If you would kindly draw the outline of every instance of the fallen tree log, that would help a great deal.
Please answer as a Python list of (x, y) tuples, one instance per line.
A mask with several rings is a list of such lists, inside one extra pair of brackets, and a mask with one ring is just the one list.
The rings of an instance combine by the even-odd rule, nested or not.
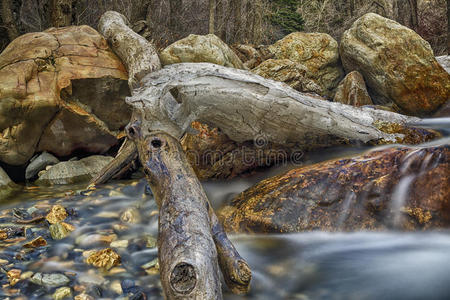
[[(164, 293), (167, 299), (222, 299), (222, 294), (217, 265), (219, 261), (225, 280), (234, 293), (248, 292), (251, 276), (250, 268), (238, 253), (226, 235), (205, 194), (192, 168), (188, 162), (178, 139), (158, 129), (143, 133), (139, 124), (147, 122), (140, 118), (140, 111), (134, 111), (132, 119), (140, 121), (130, 123), (127, 127), (128, 138), (120, 150), (115, 160), (104, 169), (92, 183), (99, 183), (116, 174), (133, 160), (137, 150), (160, 211), (159, 238), (158, 238), (161, 275)], [(159, 58), (152, 45), (131, 30), (125, 17), (115, 12), (107, 12), (102, 17), (99, 24), (100, 30), (111, 44), (112, 48), (124, 62), (129, 73), (129, 85), (131, 89), (141, 85), (140, 81), (145, 74), (160, 68)]]
[(300, 93), (282, 83), (263, 78), (248, 71), (228, 68), (208, 63), (181, 63), (167, 66), (144, 77), (139, 88), (125, 101), (134, 107), (134, 120), (142, 120), (142, 132), (149, 132), (159, 129), (179, 138), (187, 131), (193, 121), (199, 121), (219, 128), (234, 141), (241, 142), (262, 138), (281, 145), (300, 145), (328, 139), (343, 138), (362, 142), (385, 143), (415, 143), (436, 137), (434, 132), (415, 128), (408, 125), (420, 121), (420, 119), (386, 111), (365, 107), (354, 107), (343, 104), (319, 100), (312, 96)]

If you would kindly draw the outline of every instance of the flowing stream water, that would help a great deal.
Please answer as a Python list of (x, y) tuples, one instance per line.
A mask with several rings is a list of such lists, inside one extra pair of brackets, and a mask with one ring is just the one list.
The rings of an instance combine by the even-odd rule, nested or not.
[[(27, 241), (40, 235), (47, 240), (48, 245), (31, 250), (22, 248), (24, 241), (0, 241), (0, 299), (50, 299), (56, 288), (34, 284), (27, 280), (22, 280), (12, 287), (8, 287), (8, 276), (4, 273), (11, 268), (19, 269), (29, 276), (37, 272), (64, 274), (69, 278), (73, 296), (84, 292), (96, 299), (143, 299), (141, 292), (145, 293), (148, 299), (162, 299), (159, 277), (156, 267), (157, 249), (155, 245), (158, 229), (158, 210), (144, 178), (105, 184), (94, 190), (84, 191), (85, 185), (60, 186), (47, 187), (28, 185), (12, 198), (0, 203), (0, 228), (19, 227), (14, 221), (14, 215), (28, 214), (37, 210), (45, 211), (55, 204), (60, 204), (67, 208), (69, 215), (66, 221), (75, 226), (75, 230), (66, 239), (54, 240), (50, 237), (47, 224), (21, 224)], [(253, 272), (251, 291), (247, 296), (236, 296), (225, 290), (224, 299), (446, 299), (450, 299), (450, 232), (402, 232), (398, 231), (380, 232), (329, 233), (316, 231), (295, 234), (275, 235), (237, 235), (231, 237), (242, 256), (248, 260)], [(285, 171), (296, 166), (286, 165), (256, 173), (250, 176), (229, 181), (204, 182), (205, 189), (214, 207), (218, 209), (236, 195), (263, 179)], [(115, 241), (122, 264), (107, 271), (87, 265), (85, 259), (87, 251), (109, 247), (110, 241)], [(367, 147), (341, 147), (304, 155), (303, 164), (309, 164), (333, 158), (358, 154), (368, 149)], [(406, 176), (397, 186), (392, 206), (399, 209), (412, 179)], [(448, 136), (450, 119), (427, 121), (423, 125), (439, 129)], [(351, 193), (346, 196), (345, 205), (350, 207), (355, 198)]]

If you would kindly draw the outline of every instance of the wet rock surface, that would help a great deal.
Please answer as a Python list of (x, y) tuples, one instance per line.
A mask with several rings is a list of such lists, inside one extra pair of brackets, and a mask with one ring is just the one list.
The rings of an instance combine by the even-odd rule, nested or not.
[(130, 117), (130, 110), (124, 102), (124, 98), (129, 94), (127, 84), (128, 77), (125, 68), (117, 57), (109, 48), (103, 37), (95, 30), (87, 26), (72, 26), (57, 29), (52, 28), (42, 32), (25, 34), (14, 40), (0, 55), (0, 160), (11, 165), (21, 165), (27, 162), (36, 151), (48, 151), (58, 155), (68, 155), (77, 149), (95, 152), (105, 151), (117, 142), (117, 130), (126, 125)]
[(203, 35), (196, 35), (192, 34), (187, 37), (176, 42), (170, 45), (160, 53), (160, 58), (163, 65), (188, 62), (207, 62), (234, 68), (243, 69), (244, 65), (236, 54), (220, 38), (213, 34)]
[(401, 229), (410, 230), (418, 230), (442, 228), (448, 228), (450, 224), (449, 204), (450, 194), (450, 148), (448, 142), (441, 145), (425, 147), (409, 147), (403, 146), (371, 151), (364, 155), (351, 158), (334, 160), (299, 168), (266, 180), (247, 190), (232, 200), (231, 205), (223, 208), (219, 214), (227, 231), (234, 232), (294, 232), (314, 230), (337, 231)]
[(373, 13), (369, 13), (358, 19), (343, 35), (340, 46), (341, 60), (347, 72), (357, 70), (363, 75), (373, 99), (376, 104), (381, 104), (394, 102), (406, 113), (419, 116), (429, 115), (435, 111), (450, 98), (450, 76), (436, 60), (430, 45), (412, 30), (394, 21), (385, 18)]
[(55, 165), (40, 175), (36, 183), (49, 185), (54, 184), (70, 184), (83, 182), (87, 182), (95, 176), (104, 167), (114, 158), (107, 156), (95, 155), (76, 161), (71, 161), (61, 162)]

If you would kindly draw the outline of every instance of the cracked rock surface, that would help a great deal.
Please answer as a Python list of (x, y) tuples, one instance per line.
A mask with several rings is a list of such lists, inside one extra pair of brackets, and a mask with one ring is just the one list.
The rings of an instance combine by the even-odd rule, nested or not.
[(117, 142), (118, 133), (127, 123), (130, 117), (130, 111), (123, 99), (129, 95), (127, 83), (128, 75), (123, 65), (116, 55), (110, 50), (104, 38), (95, 30), (87, 26), (72, 26), (61, 28), (52, 28), (42, 32), (25, 34), (12, 42), (0, 55), (0, 161), (13, 165), (20, 165), (26, 163), (36, 151), (47, 151), (59, 156), (69, 155), (77, 150), (98, 153), (104, 152)]

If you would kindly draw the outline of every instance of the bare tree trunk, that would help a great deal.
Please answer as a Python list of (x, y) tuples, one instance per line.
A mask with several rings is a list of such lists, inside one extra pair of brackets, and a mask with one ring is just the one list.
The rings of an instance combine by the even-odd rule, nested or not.
[(450, 0), (447, 0), (447, 55), (450, 55)]
[(231, 12), (233, 12), (234, 18), (233, 35), (233, 42), (236, 43), (241, 41), (242, 25), (241, 4), (242, 0), (230, 0), (230, 15), (231, 17)]
[(350, 16), (353, 17), (355, 12), (355, 0), (349, 0), (350, 10), (349, 8), (350, 12)]
[(209, 0), (209, 34), (214, 34), (215, 32), (215, 18), (216, 4), (216, 0)]
[(57, 27), (62, 27), (71, 25), (72, 21), (72, 0), (52, 0), (51, 5), (51, 22), (52, 26)]
[(1, 14), (2, 19), (3, 23), (6, 28), (9, 40), (12, 41), (19, 36), (19, 32), (17, 28), (16, 24), (14, 20), (13, 11), (12, 1), (10, 0), (1, 0), (2, 7)]

